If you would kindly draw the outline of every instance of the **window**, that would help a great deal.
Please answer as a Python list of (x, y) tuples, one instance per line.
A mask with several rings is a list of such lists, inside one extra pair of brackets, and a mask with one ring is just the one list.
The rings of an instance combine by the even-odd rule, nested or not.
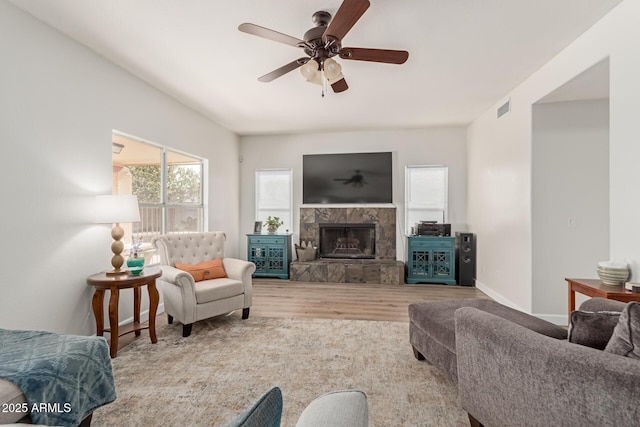
[(268, 216), (278, 217), (285, 223), (277, 230), (280, 232), (284, 230), (292, 230), (292, 169), (260, 169), (256, 171), (256, 221), (265, 221)]
[(410, 234), (412, 225), (420, 221), (436, 221), (439, 223), (446, 223), (448, 218), (448, 168), (445, 166), (406, 166), (405, 187), (405, 199), (406, 233)]
[(197, 157), (161, 146), (131, 138), (114, 132), (113, 137), (114, 147), (118, 146), (119, 150), (113, 151), (113, 194), (137, 194), (140, 208), (141, 221), (130, 225), (131, 229), (124, 232), (127, 236), (142, 239), (145, 255), (144, 245), (151, 252), (150, 240), (153, 236), (170, 232), (192, 232), (205, 231), (205, 200), (203, 188), (206, 161)]

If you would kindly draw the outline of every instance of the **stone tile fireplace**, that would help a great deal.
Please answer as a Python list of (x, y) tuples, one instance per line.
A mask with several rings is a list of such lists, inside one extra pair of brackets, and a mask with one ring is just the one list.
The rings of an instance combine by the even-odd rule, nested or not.
[(375, 259), (375, 234), (376, 225), (372, 223), (366, 224), (345, 224), (321, 223), (319, 226), (319, 254), (320, 258), (329, 258), (340, 259), (344, 258), (353, 259)]
[(351, 224), (355, 225), (370, 224), (375, 224), (375, 245), (376, 251), (375, 260), (396, 260), (396, 207), (382, 208), (365, 208), (355, 207), (353, 208), (300, 208), (300, 241), (312, 241), (317, 246), (320, 242), (320, 224)]
[[(300, 240), (313, 243), (322, 255), (319, 259), (306, 262), (294, 261), (291, 265), (290, 278), (295, 281), (400, 284), (404, 283), (404, 264), (396, 259), (396, 207), (375, 208), (371, 207), (323, 208), (304, 208), (300, 208)], [(322, 243), (321, 238), (324, 232), (326, 241)]]

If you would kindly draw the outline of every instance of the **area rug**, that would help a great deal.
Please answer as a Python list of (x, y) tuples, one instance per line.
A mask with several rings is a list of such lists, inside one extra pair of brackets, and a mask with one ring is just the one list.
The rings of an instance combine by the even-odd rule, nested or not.
[(118, 396), (115, 402), (95, 411), (92, 426), (222, 426), (241, 412), (271, 387), (277, 385), (282, 389), (284, 401), (282, 427), (294, 426), (303, 409), (317, 396), (335, 390), (358, 389), (367, 392), (371, 427), (397, 426), (468, 426), (468, 418), (458, 403), (456, 388), (435, 368), (428, 363), (414, 359), (408, 336), (408, 324), (397, 322), (309, 319), (252, 318), (243, 320), (236, 316), (225, 316), (195, 323), (191, 337), (183, 338), (181, 324), (163, 325), (157, 329), (158, 344), (151, 344), (147, 337), (142, 337), (120, 351), (113, 361)]

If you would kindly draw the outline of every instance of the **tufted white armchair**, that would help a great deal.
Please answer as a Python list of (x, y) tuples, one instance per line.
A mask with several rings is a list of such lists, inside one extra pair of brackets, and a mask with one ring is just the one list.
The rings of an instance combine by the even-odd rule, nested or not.
[[(191, 333), (193, 323), (200, 320), (242, 309), (242, 318), (247, 320), (252, 302), (252, 275), (256, 268), (255, 264), (240, 259), (224, 258), (224, 243), (226, 239), (225, 233), (218, 231), (203, 233), (169, 234), (153, 237), (152, 242), (156, 248), (162, 265), (162, 275), (158, 280), (163, 291), (165, 310), (168, 315), (168, 323), (172, 323), (174, 318), (183, 323), (183, 337), (188, 337)], [(195, 264), (222, 257), (223, 266), (228, 277), (201, 281), (196, 283), (192, 275), (175, 267), (175, 263)]]

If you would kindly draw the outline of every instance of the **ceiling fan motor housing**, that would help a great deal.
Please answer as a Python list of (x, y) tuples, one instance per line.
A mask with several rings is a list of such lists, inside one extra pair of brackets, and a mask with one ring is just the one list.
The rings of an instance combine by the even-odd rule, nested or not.
[(307, 31), (303, 37), (305, 44), (304, 50), (307, 55), (321, 62), (325, 59), (338, 55), (341, 48), (341, 44), (339, 40), (333, 39), (329, 42), (323, 41), (323, 36), (327, 26), (332, 18), (331, 14), (325, 11), (319, 11), (313, 14), (312, 19), (313, 22), (316, 26)]
[(332, 16), (329, 12), (323, 11), (317, 11), (319, 12), (315, 12), (312, 16), (312, 22), (317, 26), (321, 26), (326, 27), (329, 23), (331, 20)]

